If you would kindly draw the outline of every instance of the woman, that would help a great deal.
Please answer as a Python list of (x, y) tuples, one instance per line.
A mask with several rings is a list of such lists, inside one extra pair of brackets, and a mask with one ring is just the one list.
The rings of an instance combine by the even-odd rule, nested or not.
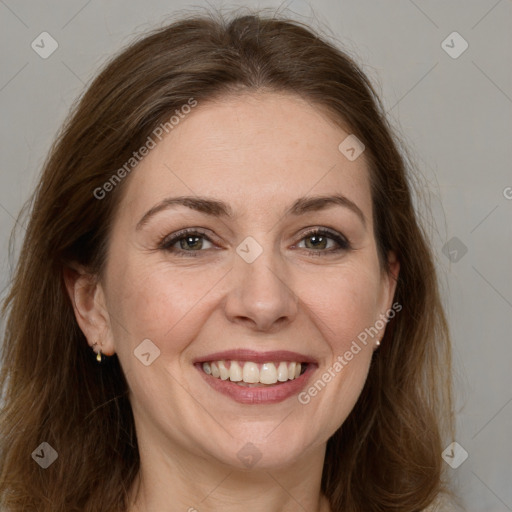
[(5, 403), (1, 418), (0, 505), (6, 511), (130, 511), (196, 510), (425, 511), (445, 492), (441, 452), (452, 437), (449, 333), (438, 290), (431, 251), (413, 207), (408, 173), (379, 101), (366, 77), (349, 57), (299, 23), (258, 14), (225, 19), (214, 16), (190, 16), (143, 37), (110, 62), (84, 94), (53, 147), (34, 196), (30, 220), (12, 288), (3, 308), (7, 318), (1, 382)]

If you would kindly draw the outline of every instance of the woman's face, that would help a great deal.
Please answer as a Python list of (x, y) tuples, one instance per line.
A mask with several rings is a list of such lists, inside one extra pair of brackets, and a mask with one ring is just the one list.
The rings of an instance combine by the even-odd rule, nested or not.
[[(337, 148), (349, 134), (330, 122), (318, 109), (296, 96), (261, 92), (196, 106), (142, 161), (129, 177), (119, 210), (112, 227), (107, 264), (96, 300), (103, 308), (106, 329), (101, 339), (104, 353), (117, 353), (126, 376), (140, 444), (231, 466), (268, 468), (283, 467), (319, 450), (347, 417), (363, 388), (376, 341), (383, 336), (382, 317), (392, 304), (395, 280), (381, 273), (373, 231), (369, 175), (364, 152), (353, 161)], [(357, 336), (377, 323), (379, 333), (361, 344)], [(289, 363), (308, 363), (305, 372), (293, 379), (300, 372)], [(399, 266), (392, 264), (396, 278)]]

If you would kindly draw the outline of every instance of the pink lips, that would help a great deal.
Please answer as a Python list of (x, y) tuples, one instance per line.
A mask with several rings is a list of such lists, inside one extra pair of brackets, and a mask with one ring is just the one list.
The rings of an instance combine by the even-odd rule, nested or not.
[[(311, 375), (317, 367), (316, 360), (309, 356), (289, 351), (256, 352), (251, 350), (241, 349), (213, 353), (195, 360), (194, 364), (208, 384), (217, 391), (242, 404), (269, 404), (281, 402), (294, 395), (298, 394), (306, 385)], [(220, 360), (251, 361), (257, 363), (280, 361), (308, 363), (305, 372), (297, 378), (283, 383), (259, 387), (244, 387), (228, 380), (221, 380), (205, 373), (202, 368), (202, 363)]]
[(226, 351), (213, 353), (206, 356), (195, 359), (192, 363), (200, 363), (221, 360), (228, 360), (251, 361), (257, 363), (262, 363), (276, 361), (284, 361), (304, 363), (316, 363), (316, 360), (310, 356), (290, 351), (278, 351), (258, 352), (246, 349), (237, 349)]

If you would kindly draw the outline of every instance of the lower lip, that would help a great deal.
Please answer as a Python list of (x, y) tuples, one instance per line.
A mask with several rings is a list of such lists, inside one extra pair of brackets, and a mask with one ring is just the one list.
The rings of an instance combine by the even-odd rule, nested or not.
[(281, 402), (299, 393), (306, 385), (316, 365), (309, 363), (304, 373), (297, 378), (286, 382), (270, 386), (254, 387), (249, 387), (241, 386), (231, 381), (213, 377), (207, 374), (202, 370), (202, 366), (198, 364), (196, 366), (207, 383), (217, 391), (231, 398), (237, 402), (245, 404), (269, 404)]

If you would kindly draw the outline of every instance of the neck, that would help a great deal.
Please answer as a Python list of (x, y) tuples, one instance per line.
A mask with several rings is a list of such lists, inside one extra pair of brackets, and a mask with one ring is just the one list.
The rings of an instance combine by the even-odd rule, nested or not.
[(147, 445), (139, 443), (141, 450), (141, 461), (139, 473), (131, 489), (129, 512), (159, 512), (170, 509), (191, 512), (211, 512), (221, 510), (225, 512), (239, 512), (241, 502), (247, 512), (289, 512), (299, 510), (305, 510), (313, 512), (330, 512), (328, 501), (321, 491), (321, 479), (325, 449), (325, 444), (302, 456), (287, 467), (272, 468), (256, 470), (243, 470), (223, 464), (217, 461), (182, 452), (175, 446), (170, 450), (162, 450), (160, 444)]

